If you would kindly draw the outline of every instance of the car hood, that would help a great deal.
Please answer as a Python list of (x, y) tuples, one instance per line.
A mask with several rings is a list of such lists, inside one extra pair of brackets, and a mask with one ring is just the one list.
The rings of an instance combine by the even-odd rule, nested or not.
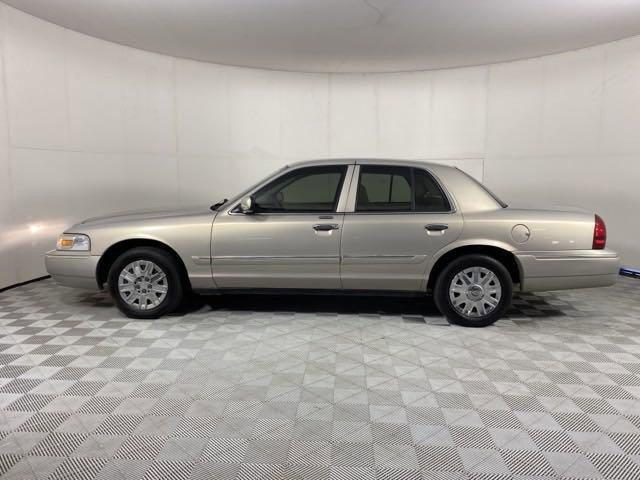
[(108, 224), (159, 219), (164, 218), (190, 216), (195, 215), (214, 215), (214, 212), (205, 207), (190, 207), (192, 208), (172, 209), (153, 209), (118, 212), (103, 216), (92, 217), (82, 221), (77, 225), (90, 226), (110, 225)]

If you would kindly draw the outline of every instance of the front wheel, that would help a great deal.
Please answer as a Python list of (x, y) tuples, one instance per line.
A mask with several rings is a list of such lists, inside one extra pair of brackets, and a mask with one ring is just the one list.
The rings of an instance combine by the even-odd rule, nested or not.
[(114, 262), (109, 272), (108, 279), (109, 290), (116, 303), (117, 307), (127, 316), (133, 318), (157, 318), (176, 309), (183, 297), (183, 288), (180, 275), (175, 261), (171, 255), (160, 249), (149, 247), (137, 247), (123, 253)]
[(511, 302), (513, 287), (511, 276), (503, 264), (491, 257), (484, 255), (466, 255), (453, 261), (441, 272), (436, 281), (434, 292), (434, 300), (439, 310), (453, 323), (469, 327), (483, 327), (492, 324), (502, 316)]

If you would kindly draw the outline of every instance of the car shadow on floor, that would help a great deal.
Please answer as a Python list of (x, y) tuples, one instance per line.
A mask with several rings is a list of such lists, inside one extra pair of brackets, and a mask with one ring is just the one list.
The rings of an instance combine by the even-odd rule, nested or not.
[(272, 312), (343, 314), (368, 314), (441, 316), (430, 297), (392, 297), (370, 296), (340, 295), (297, 295), (275, 294), (226, 294), (209, 296), (190, 295), (183, 303), (176, 314), (183, 314), (203, 309), (220, 310), (226, 310), (238, 312)]
[[(240, 313), (267, 312), (332, 314), (391, 315), (403, 316), (408, 321), (414, 319), (421, 321), (425, 318), (436, 320), (443, 319), (431, 296), (417, 297), (385, 296), (333, 295), (239, 294), (233, 294), (202, 296), (191, 294), (187, 296), (180, 307), (173, 315), (179, 316), (200, 311), (231, 311)], [(554, 297), (542, 297), (531, 294), (522, 294), (516, 293), (513, 299), (512, 305), (505, 316), (512, 319), (533, 317), (540, 318), (565, 315), (559, 308), (547, 302), (547, 298), (554, 301)]]

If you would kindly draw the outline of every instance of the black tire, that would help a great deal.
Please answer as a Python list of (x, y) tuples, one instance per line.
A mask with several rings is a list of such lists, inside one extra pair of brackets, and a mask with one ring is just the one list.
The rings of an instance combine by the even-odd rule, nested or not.
[[(433, 294), (436, 305), (440, 311), (452, 323), (467, 327), (482, 327), (490, 325), (502, 317), (512, 300), (513, 286), (512, 280), (508, 271), (502, 263), (491, 257), (479, 254), (469, 254), (453, 260), (439, 275), (436, 281)], [(501, 295), (497, 305), (488, 313), (484, 315), (480, 314), (481, 310), (474, 308), (474, 315), (464, 315), (455, 308), (451, 299), (449, 291), (455, 276), (465, 270), (474, 267), (480, 267), (493, 273), (500, 283)], [(466, 294), (454, 293), (452, 295), (464, 295)]]
[[(136, 247), (121, 254), (114, 262), (110, 269), (108, 276), (108, 284), (109, 290), (119, 310), (127, 316), (131, 318), (148, 319), (157, 318), (165, 314), (173, 312), (181, 303), (184, 292), (181, 275), (175, 260), (172, 255), (160, 249), (151, 247)], [(141, 309), (134, 304), (130, 305), (120, 293), (118, 283), (120, 275), (126, 267), (132, 263), (140, 260), (152, 262), (163, 271), (166, 276), (166, 294), (160, 303), (152, 308)], [(161, 294), (156, 293), (158, 299)]]

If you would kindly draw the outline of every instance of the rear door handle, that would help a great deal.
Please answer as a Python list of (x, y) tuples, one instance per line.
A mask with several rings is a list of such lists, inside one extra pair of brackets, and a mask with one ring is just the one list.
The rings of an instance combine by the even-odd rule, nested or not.
[(330, 231), (339, 229), (339, 225), (337, 224), (316, 224), (312, 226), (315, 231)]
[(443, 231), (448, 229), (448, 225), (446, 224), (429, 224), (425, 226), (425, 229), (429, 231)]

